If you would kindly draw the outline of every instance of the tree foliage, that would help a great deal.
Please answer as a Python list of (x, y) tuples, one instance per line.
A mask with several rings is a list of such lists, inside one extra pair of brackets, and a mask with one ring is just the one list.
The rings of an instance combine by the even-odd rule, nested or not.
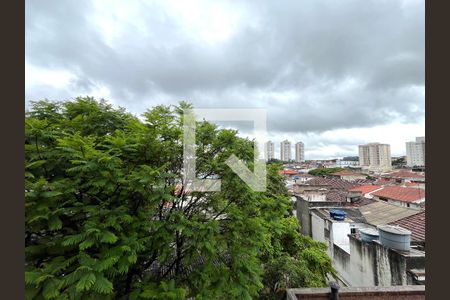
[(27, 299), (181, 299), (191, 297), (198, 299), (230, 299), (273, 298), (283, 294), (285, 287), (321, 286), (326, 283), (326, 273), (332, 273), (331, 263), (324, 251), (325, 246), (299, 234), (297, 221), (291, 214), (291, 203), (277, 165), (268, 165), (268, 188), (266, 192), (254, 192), (225, 164), (225, 160), (233, 153), (252, 167), (254, 142), (238, 137), (236, 130), (223, 129), (204, 121), (198, 123), (196, 131), (197, 177), (217, 176), (222, 180), (222, 192), (194, 192), (183, 186), (182, 177), (183, 156), (182, 123), (183, 110), (190, 107), (186, 102), (176, 106), (156, 106), (144, 113), (142, 120), (121, 109), (91, 98), (78, 98), (70, 102), (37, 101), (26, 114), (25, 165), (26, 230), (25, 235), (26, 267), (25, 278)]
[(310, 175), (319, 176), (324, 176), (329, 175), (333, 173), (338, 172), (345, 170), (344, 168), (339, 167), (335, 167), (333, 168), (319, 168), (311, 170), (308, 172)]

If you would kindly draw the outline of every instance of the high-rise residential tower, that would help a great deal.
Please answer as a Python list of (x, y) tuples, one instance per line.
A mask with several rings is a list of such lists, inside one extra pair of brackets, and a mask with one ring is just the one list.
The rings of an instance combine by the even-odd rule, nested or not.
[(416, 137), (416, 141), (406, 142), (406, 158), (407, 166), (411, 167), (416, 166), (425, 166), (425, 137)]
[(274, 159), (274, 143), (271, 141), (269, 141), (265, 143), (265, 157), (266, 161), (271, 161), (269, 160)]
[(305, 160), (304, 155), (304, 143), (302, 142), (297, 142), (295, 145), (295, 161), (298, 162), (303, 162)]
[(388, 144), (374, 143), (370, 143), (365, 145), (359, 145), (359, 165), (363, 167), (367, 167), (370, 169), (381, 171), (387, 171), (392, 170), (390, 145)]
[(291, 160), (291, 145), (290, 141), (286, 140), (285, 140), (280, 143), (280, 154), (281, 161), (285, 161), (286, 162)]

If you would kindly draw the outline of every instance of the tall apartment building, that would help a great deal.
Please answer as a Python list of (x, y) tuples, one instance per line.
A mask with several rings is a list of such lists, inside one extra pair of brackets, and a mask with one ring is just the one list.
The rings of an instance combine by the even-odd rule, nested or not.
[(286, 161), (286, 162), (291, 160), (291, 145), (290, 141), (286, 140), (285, 140), (280, 143), (280, 154), (281, 161)]
[(304, 143), (302, 142), (297, 142), (295, 145), (295, 161), (298, 162), (303, 162), (305, 160), (304, 153)]
[(387, 171), (392, 170), (390, 145), (386, 144), (376, 143), (371, 143), (364, 145), (359, 145), (359, 166), (366, 167), (372, 170), (381, 171)]
[(272, 159), (274, 159), (274, 143), (271, 141), (269, 141), (265, 143), (265, 157), (266, 161), (268, 161)]
[(406, 156), (407, 166), (411, 167), (416, 166), (425, 166), (425, 137), (416, 137), (416, 141), (414, 141), (406, 142)]

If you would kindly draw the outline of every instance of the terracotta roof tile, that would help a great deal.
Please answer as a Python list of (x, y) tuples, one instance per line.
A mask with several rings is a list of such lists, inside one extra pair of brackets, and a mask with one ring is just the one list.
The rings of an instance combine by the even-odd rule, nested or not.
[(361, 185), (363, 186), (358, 186), (353, 188), (348, 191), (353, 192), (363, 192), (361, 193), (366, 194), (372, 192), (381, 188), (382, 188), (382, 186), (376, 185)]
[(415, 202), (425, 198), (425, 191), (421, 189), (397, 186), (388, 186), (380, 190), (372, 193), (372, 195), (385, 198), (406, 202)]
[(326, 178), (318, 177), (310, 180), (305, 184), (310, 185), (324, 185), (329, 186), (333, 188), (347, 190), (357, 186), (357, 184), (352, 183), (348, 181), (336, 178), (330, 179), (332, 178)]
[(347, 192), (345, 191), (331, 191), (326, 194), (326, 199), (327, 201), (338, 202), (346, 202)]
[(280, 174), (289, 175), (294, 175), (298, 174), (298, 172), (293, 170), (280, 170), (279, 172)]
[(412, 240), (417, 241), (425, 241), (425, 229), (426, 225), (425, 219), (426, 219), (425, 215), (425, 211), (420, 212), (420, 213), (400, 219), (396, 221), (389, 223), (389, 224), (393, 225), (397, 225), (411, 231), (412, 232), (411, 237)]
[(368, 176), (364, 174), (351, 171), (342, 170), (344, 171), (340, 171), (332, 173), (331, 175), (342, 176), (353, 176), (351, 175), (358, 176)]
[(403, 171), (399, 171), (391, 173), (384, 175), (384, 177), (399, 178), (418, 178), (422, 179), (426, 176), (416, 172), (407, 171), (401, 170)]

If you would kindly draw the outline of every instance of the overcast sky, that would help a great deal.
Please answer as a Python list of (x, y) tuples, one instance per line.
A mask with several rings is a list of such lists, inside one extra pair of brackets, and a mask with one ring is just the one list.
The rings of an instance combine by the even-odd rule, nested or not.
[[(392, 155), (405, 155), (405, 142), (425, 134), (424, 41), (424, 2), (411, 0), (306, 1), (111, 1), (26, 1), (26, 102), (46, 98), (52, 100), (67, 100), (87, 95), (108, 99), (111, 103), (125, 107), (137, 115), (156, 104), (174, 104), (185, 99), (199, 108), (267, 108), (267, 126), (269, 138), (276, 143), (276, 153), (279, 154), (279, 142), (285, 139), (304, 142), (306, 159), (329, 158), (357, 154), (359, 144), (370, 142), (390, 143)], [(252, 134), (246, 126), (239, 126), (244, 134)]]

